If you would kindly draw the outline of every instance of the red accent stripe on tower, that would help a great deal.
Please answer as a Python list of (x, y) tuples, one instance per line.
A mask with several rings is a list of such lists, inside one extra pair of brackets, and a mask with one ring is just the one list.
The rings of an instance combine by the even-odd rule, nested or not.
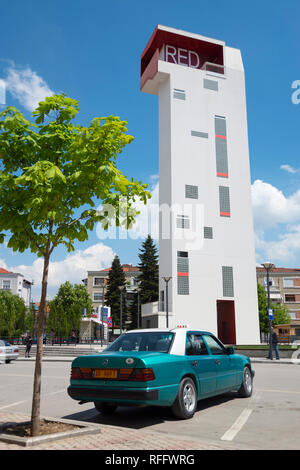
[(179, 272), (176, 274), (179, 276), (189, 276), (189, 273)]
[(227, 137), (227, 136), (218, 135), (215, 136), (216, 138), (225, 139), (226, 141)]
[(225, 173), (217, 172), (217, 176), (228, 178), (228, 173)]
[(230, 217), (230, 212), (220, 212), (220, 216), (223, 216)]

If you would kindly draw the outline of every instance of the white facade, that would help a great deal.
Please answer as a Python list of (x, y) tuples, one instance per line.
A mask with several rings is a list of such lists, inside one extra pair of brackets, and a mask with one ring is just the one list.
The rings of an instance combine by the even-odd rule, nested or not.
[(0, 290), (6, 290), (11, 292), (12, 294), (17, 295), (24, 300), (26, 306), (29, 307), (30, 305), (31, 288), (32, 284), (31, 282), (26, 280), (22, 274), (10, 272), (3, 269), (1, 269), (0, 274)]
[[(226, 46), (224, 42), (158, 25), (142, 56), (141, 90), (159, 96), (159, 151), (160, 229), (159, 249), (160, 253), (160, 291), (165, 311), (165, 285), (162, 276), (172, 276), (169, 286), (169, 328), (185, 324), (192, 328), (203, 329), (213, 332), (225, 343), (256, 344), (260, 342), (252, 211), (244, 71), (240, 51)], [(171, 208), (170, 225), (165, 222), (169, 220), (167, 208)], [(162, 327), (160, 313), (158, 326)]]

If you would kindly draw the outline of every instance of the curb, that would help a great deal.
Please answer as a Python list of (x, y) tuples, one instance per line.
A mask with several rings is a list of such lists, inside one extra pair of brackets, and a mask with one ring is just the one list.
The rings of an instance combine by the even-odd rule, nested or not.
[[(10, 435), (11, 434), (0, 433), (0, 441), (10, 444), (16, 444), (21, 446), (26, 447), (37, 445), (57, 440), (81, 436), (83, 435), (101, 433), (101, 425), (92, 423), (58, 418), (47, 417), (43, 417), (44, 420), (51, 421), (68, 424), (81, 428), (73, 430), (33, 437), (22, 437)], [(5, 423), (4, 427), (11, 424), (17, 424), (15, 423)], [(0, 428), (4, 426), (0, 424)]]

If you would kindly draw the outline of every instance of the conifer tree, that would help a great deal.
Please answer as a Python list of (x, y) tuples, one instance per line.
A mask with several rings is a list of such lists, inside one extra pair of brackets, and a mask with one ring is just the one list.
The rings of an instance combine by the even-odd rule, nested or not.
[(147, 303), (154, 302), (158, 300), (159, 290), (159, 284), (158, 275), (159, 271), (158, 264), (158, 257), (157, 248), (153, 240), (149, 234), (146, 239), (142, 244), (139, 255), (140, 261), (139, 266), (141, 273), (139, 280), (140, 280), (141, 296), (141, 304)]
[(107, 306), (110, 306), (111, 310), (111, 315), (113, 322), (113, 330), (115, 322), (119, 325), (120, 323), (120, 293), (119, 286), (124, 286), (124, 289), (122, 293), (122, 324), (123, 330), (128, 314), (126, 303), (126, 280), (125, 275), (123, 270), (118, 256), (116, 255), (112, 263), (111, 269), (109, 272), (106, 295), (105, 296), (105, 302)]

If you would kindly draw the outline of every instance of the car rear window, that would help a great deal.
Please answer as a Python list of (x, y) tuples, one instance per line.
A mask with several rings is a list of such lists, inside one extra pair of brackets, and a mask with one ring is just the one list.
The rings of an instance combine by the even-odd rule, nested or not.
[(122, 335), (109, 346), (105, 351), (146, 351), (168, 353), (175, 333), (163, 332), (159, 332), (148, 333), (142, 332), (144, 333), (126, 333)]

